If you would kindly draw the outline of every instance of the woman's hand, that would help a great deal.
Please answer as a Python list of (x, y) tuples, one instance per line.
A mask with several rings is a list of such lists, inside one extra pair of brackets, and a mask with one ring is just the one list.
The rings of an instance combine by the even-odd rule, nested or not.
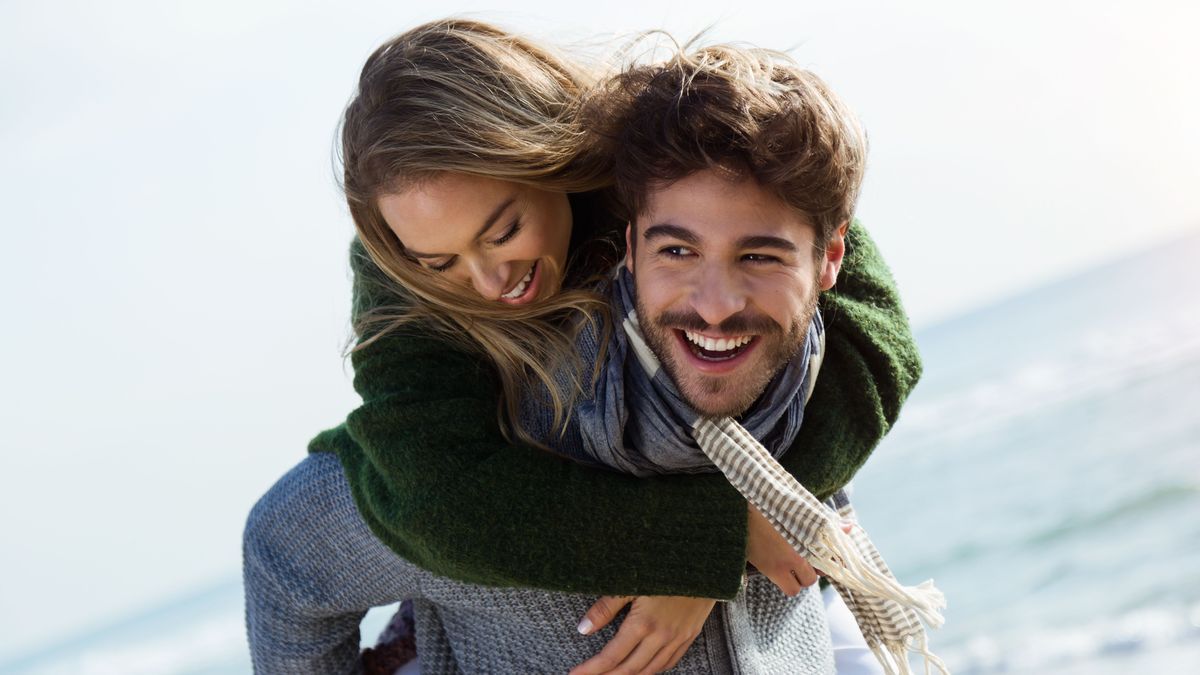
[(674, 667), (700, 632), (716, 601), (711, 599), (673, 596), (606, 596), (601, 598), (589, 609), (579, 627), (581, 633), (590, 634), (611, 622), (620, 609), (632, 601), (632, 606), (614, 638), (597, 654), (571, 671), (571, 675), (590, 675), (602, 673), (658, 673)]
[[(794, 598), (803, 588), (815, 584), (819, 576), (825, 575), (814, 568), (791, 546), (758, 509), (749, 504), (747, 560), (779, 587), (782, 592)], [(853, 522), (843, 521), (841, 527), (848, 535), (854, 526)]]
[(802, 589), (817, 582), (818, 575), (812, 566), (783, 537), (757, 508), (749, 504), (747, 560), (772, 581), (786, 595), (793, 597), (800, 593)]

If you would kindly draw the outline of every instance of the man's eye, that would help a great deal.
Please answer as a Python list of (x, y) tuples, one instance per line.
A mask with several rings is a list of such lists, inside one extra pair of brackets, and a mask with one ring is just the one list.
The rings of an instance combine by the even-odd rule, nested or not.
[(754, 253), (743, 255), (743, 260), (754, 263), (770, 263), (779, 262), (779, 258), (770, 255)]
[(503, 245), (512, 239), (520, 231), (522, 224), (519, 219), (513, 222), (505, 233), (498, 238), (492, 241), (492, 245)]
[(689, 249), (683, 246), (669, 246), (659, 249), (659, 254), (669, 258), (679, 258), (688, 257), (694, 254)]

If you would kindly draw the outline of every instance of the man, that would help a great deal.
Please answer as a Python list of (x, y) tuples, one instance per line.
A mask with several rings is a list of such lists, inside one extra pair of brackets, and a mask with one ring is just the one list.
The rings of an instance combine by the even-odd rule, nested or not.
[[(818, 292), (833, 288), (846, 250), (845, 239), (865, 164), (866, 141), (855, 119), (818, 78), (766, 53), (717, 47), (678, 57), (667, 64), (628, 71), (611, 85), (596, 116), (602, 134), (613, 140), (617, 193), (628, 218), (626, 266), (635, 285), (636, 324), (682, 397), (699, 413), (713, 417), (745, 415), (788, 363), (802, 350), (816, 311)], [(844, 606), (836, 602), (839, 672), (880, 672)], [(804, 560), (795, 560), (763, 571), (782, 589), (795, 594), (797, 582), (807, 587), (816, 577)], [(612, 603), (604, 599), (591, 612), (601, 622)], [(752, 509), (752, 525), (769, 527), (759, 513)], [(601, 656), (589, 662), (615, 666)], [(644, 406), (630, 405), (632, 416)]]
[[(610, 99), (621, 103), (615, 149), (618, 193), (630, 216), (627, 265), (636, 294), (636, 324), (685, 402), (703, 415), (753, 415), (763, 396), (804, 346), (814, 319), (817, 292), (832, 287), (845, 251), (844, 239), (862, 171), (862, 142), (857, 129), (799, 125), (789, 109), (817, 110), (840, 125), (847, 118), (816, 79), (762, 52), (710, 50), (625, 75), (626, 89)], [(302, 523), (263, 523), (253, 515), (246, 531), (267, 530), (279, 540), (329, 533), (320, 551), (361, 563), (319, 577), (276, 555), (280, 549), (247, 546), (247, 586), (276, 588), (273, 598), (247, 597), (250, 632), (307, 647), (284, 654), (256, 654), (256, 667), (267, 672), (322, 672), (344, 670), (360, 615), (345, 609), (385, 604), (401, 597), (416, 597), (423, 666), (496, 671), (565, 669), (592, 655), (602, 642), (564, 635), (590, 599), (527, 589), (486, 588), (442, 579), (401, 560), (371, 536), (362, 521), (346, 522), (349, 492), (339, 469), (325, 459), (321, 475), (323, 500), (315, 509), (297, 489), (274, 491), (264, 500), (297, 499), (310, 518)], [(752, 519), (750, 558), (785, 562), (760, 566), (768, 578), (796, 598), (789, 600), (764, 581), (752, 580), (743, 597), (767, 598), (767, 605), (735, 603), (713, 614), (693, 648), (664, 662), (690, 673), (752, 668), (756, 658), (796, 658), (797, 651), (767, 654), (772, 646), (797, 647), (804, 661), (784, 662), (790, 672), (825, 672), (832, 664), (824, 618), (811, 613), (813, 594), (799, 590), (816, 579), (811, 570), (759, 517)], [(652, 661), (619, 633), (614, 641), (627, 651), (605, 649), (579, 671), (599, 673), (617, 665), (639, 669)], [(784, 634), (762, 653), (738, 653), (739, 647), (755, 647), (753, 631), (764, 627)], [(842, 168), (818, 177), (809, 166), (814, 148)], [(611, 620), (611, 601), (591, 610), (594, 627)], [(273, 623), (284, 604), (305, 608)], [(748, 128), (738, 114), (767, 121), (758, 129)], [(767, 535), (758, 538), (774, 555), (755, 549), (755, 527)], [(595, 635), (606, 640), (615, 633), (611, 628)], [(306, 488), (315, 489), (311, 473)]]

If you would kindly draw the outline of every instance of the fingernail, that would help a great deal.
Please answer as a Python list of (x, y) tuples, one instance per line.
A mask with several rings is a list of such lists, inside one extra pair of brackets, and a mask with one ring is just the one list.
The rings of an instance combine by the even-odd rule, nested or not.
[(593, 629), (593, 624), (591, 620), (585, 616), (578, 625), (577, 629), (580, 634), (587, 635), (591, 633)]

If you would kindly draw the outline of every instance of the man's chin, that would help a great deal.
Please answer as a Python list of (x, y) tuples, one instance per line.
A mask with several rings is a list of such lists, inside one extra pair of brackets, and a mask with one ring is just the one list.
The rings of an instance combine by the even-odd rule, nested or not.
[(683, 382), (680, 393), (686, 402), (701, 415), (707, 417), (736, 417), (744, 413), (755, 402), (765, 386), (761, 387), (749, 386), (745, 378), (725, 377), (693, 376), (685, 380), (676, 377), (676, 382)]
[(733, 369), (718, 373), (705, 372), (694, 367), (695, 356), (683, 352), (683, 346), (677, 342), (672, 347), (671, 357), (664, 364), (684, 400), (695, 410), (705, 417), (736, 417), (748, 410), (766, 387), (774, 372), (768, 364), (762, 363), (760, 350), (756, 349), (736, 360)]

